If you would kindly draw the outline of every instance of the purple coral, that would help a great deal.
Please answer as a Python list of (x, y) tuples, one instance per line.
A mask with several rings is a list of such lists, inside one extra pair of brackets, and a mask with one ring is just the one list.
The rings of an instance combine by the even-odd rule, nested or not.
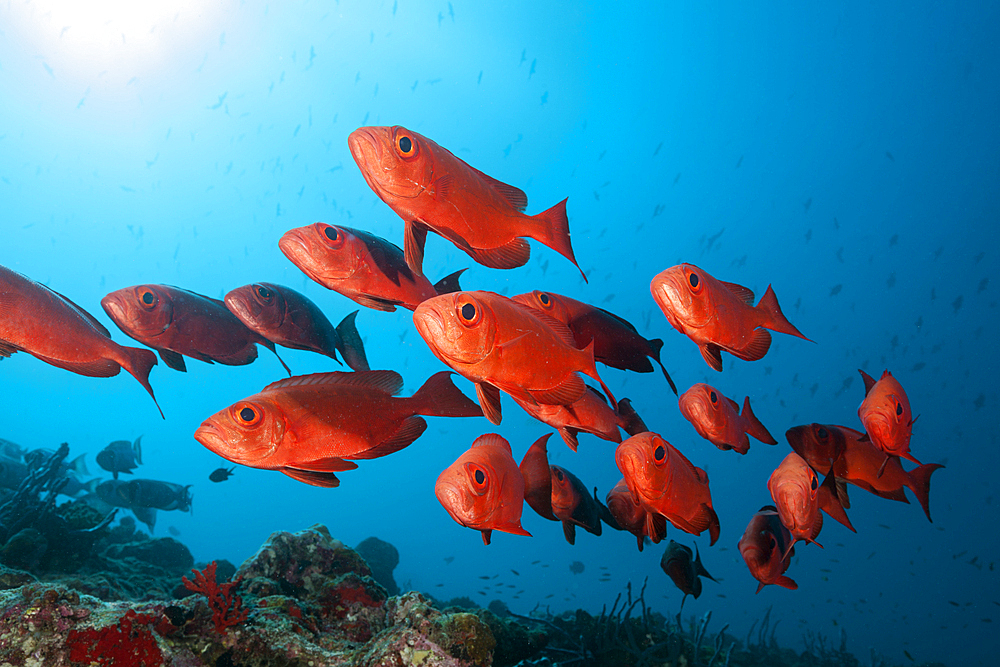
[(234, 580), (220, 585), (216, 581), (216, 561), (213, 561), (201, 571), (193, 569), (194, 581), (189, 580), (186, 576), (181, 578), (185, 587), (191, 591), (205, 595), (209, 606), (213, 612), (213, 620), (217, 632), (222, 635), (227, 628), (243, 623), (247, 619), (249, 610), (242, 608), (242, 600), (240, 596), (233, 593), (232, 589), (238, 586), (242, 579), (242, 575)]

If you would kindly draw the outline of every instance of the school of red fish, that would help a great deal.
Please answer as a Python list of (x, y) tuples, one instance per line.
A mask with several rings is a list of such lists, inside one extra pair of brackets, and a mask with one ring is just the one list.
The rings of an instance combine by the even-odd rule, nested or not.
[[(352, 371), (313, 374), (289, 376), (207, 418), (193, 435), (203, 446), (236, 464), (281, 472), (307, 485), (338, 487), (337, 473), (358, 468), (356, 461), (390, 455), (414, 442), (428, 428), (424, 417), (481, 417), (500, 425), (502, 392), (537, 420), (556, 430), (574, 452), (581, 432), (616, 443), (615, 462), (623, 477), (603, 500), (569, 470), (548, 463), (548, 434), (536, 440), (517, 464), (510, 443), (495, 433), (482, 434), (435, 482), (435, 495), (457, 524), (479, 531), (488, 546), (494, 530), (530, 537), (520, 522), (525, 501), (541, 517), (562, 523), (565, 539), (573, 545), (577, 526), (599, 536), (603, 525), (636, 535), (638, 549), (665, 539), (667, 524), (696, 536), (708, 530), (712, 546), (721, 535), (707, 474), (660, 434), (650, 431), (627, 399), (617, 400), (600, 376), (596, 364), (648, 374), (657, 363), (674, 394), (678, 391), (660, 358), (662, 340), (643, 338), (629, 322), (605, 310), (567, 296), (537, 290), (510, 298), (487, 291), (462, 291), (458, 271), (433, 284), (421, 272), (427, 232), (439, 234), (485, 267), (514, 270), (529, 261), (529, 237), (560, 253), (579, 268), (571, 243), (565, 200), (536, 215), (526, 215), (527, 194), (480, 172), (421, 134), (396, 126), (358, 128), (348, 138), (349, 149), (370, 188), (404, 221), (404, 249), (365, 231), (319, 222), (287, 231), (278, 241), (279, 250), (310, 279), (368, 308), (389, 312), (400, 306), (413, 311), (413, 323), (433, 354), (451, 370), (433, 374), (411, 398), (396, 397), (404, 381), (394, 370), (370, 370), (353, 311), (336, 328), (312, 301), (288, 287), (263, 282), (236, 288), (220, 300), (168, 285), (151, 284), (120, 288), (101, 299), (103, 309), (124, 334), (155, 351), (169, 368), (184, 372), (185, 358), (239, 366), (256, 360), (258, 345), (309, 350), (345, 362)], [(882, 498), (908, 502), (903, 488), (910, 488), (930, 521), (929, 484), (938, 464), (921, 464), (909, 450), (914, 417), (903, 386), (887, 369), (878, 381), (861, 370), (866, 392), (857, 412), (863, 431), (840, 425), (810, 424), (789, 428), (785, 436), (792, 450), (766, 482), (773, 501), (752, 516), (737, 546), (760, 590), (767, 584), (798, 588), (787, 572), (796, 542), (818, 543), (825, 513), (850, 529), (848, 482)], [(63, 295), (0, 265), (0, 358), (22, 351), (52, 365), (87, 376), (110, 377), (125, 369), (155, 398), (148, 377), (157, 360), (152, 350), (118, 345), (95, 317)], [(722, 351), (744, 361), (759, 361), (770, 350), (771, 330), (809, 340), (784, 316), (771, 285), (757, 304), (751, 289), (715, 278), (695, 265), (683, 264), (665, 269), (651, 279), (650, 293), (672, 327), (695, 342), (709, 367), (722, 372)], [(720, 449), (748, 455), (751, 437), (772, 446), (778, 444), (744, 399), (742, 404), (699, 382), (679, 395), (678, 408), (700, 436)], [(685, 596), (701, 594), (700, 575), (711, 578), (695, 551), (672, 540), (660, 564)], [(452, 371), (474, 383), (476, 403), (452, 383)], [(917, 464), (907, 472), (901, 459)]]

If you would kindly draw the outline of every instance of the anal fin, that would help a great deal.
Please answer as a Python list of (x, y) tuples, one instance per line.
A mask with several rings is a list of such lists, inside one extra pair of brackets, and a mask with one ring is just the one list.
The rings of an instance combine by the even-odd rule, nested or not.
[(502, 417), (500, 398), (500, 391), (496, 386), (486, 383), (476, 383), (476, 391), (479, 402), (484, 414), (490, 422), (496, 425), (500, 425)]
[(501, 269), (512, 269), (525, 265), (530, 257), (530, 246), (526, 241), (520, 238), (516, 238), (505, 244), (494, 248), (462, 248), (478, 263), (490, 268)]
[(737, 357), (746, 361), (756, 361), (764, 357), (769, 349), (772, 340), (770, 332), (762, 328), (758, 328), (754, 330), (748, 345), (740, 349), (726, 349), (732, 354)]

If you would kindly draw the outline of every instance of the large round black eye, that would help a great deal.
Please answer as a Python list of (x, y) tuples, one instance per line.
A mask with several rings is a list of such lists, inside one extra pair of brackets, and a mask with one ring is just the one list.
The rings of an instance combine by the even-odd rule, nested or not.
[(149, 305), (153, 304), (155, 299), (153, 294), (149, 291), (145, 291), (142, 296), (142, 300), (145, 304)]
[(896, 411), (896, 415), (900, 417), (903, 413), (903, 408), (901, 404), (897, 402)]
[(254, 410), (248, 407), (244, 407), (239, 413), (241, 419), (246, 422), (252, 422), (256, 418), (256, 414)]
[(338, 239), (338, 232), (336, 228), (331, 226), (329, 226), (324, 229), (324, 233), (328, 239), (335, 241)]
[(482, 470), (477, 469), (474, 475), (476, 484), (483, 484), (485, 481), (485, 476)]
[(819, 438), (823, 440), (828, 439), (829, 435), (828, 431), (824, 428), (820, 427), (817, 432), (818, 439)]
[(717, 399), (717, 395), (715, 391), (711, 391), (713, 392), (710, 392), (710, 399), (713, 404), (717, 403), (718, 397)]
[(462, 306), (461, 312), (461, 316), (467, 321), (471, 321), (475, 318), (476, 314), (476, 309), (474, 305), (470, 303), (467, 303)]
[(697, 288), (699, 284), (699, 278), (697, 274), (691, 273), (689, 277), (689, 282), (692, 288)]
[(665, 451), (662, 445), (659, 445), (654, 451), (654, 460), (657, 462), (663, 461), (665, 456)]
[(539, 300), (542, 305), (546, 306), (550, 305), (551, 300), (548, 294), (543, 292), (538, 296)]
[(816, 476), (812, 474), (811, 481), (811, 489), (815, 492), (818, 488), (818, 480)]
[(412, 140), (408, 137), (404, 136), (399, 138), (398, 144), (401, 152), (405, 153), (409, 153), (412, 149)]
[(264, 299), (269, 299), (271, 296), (271, 292), (266, 287), (262, 286), (258, 286), (257, 292), (260, 297)]
[(564, 476), (561, 470), (556, 470), (556, 474), (558, 481), (562, 482), (564, 480)]

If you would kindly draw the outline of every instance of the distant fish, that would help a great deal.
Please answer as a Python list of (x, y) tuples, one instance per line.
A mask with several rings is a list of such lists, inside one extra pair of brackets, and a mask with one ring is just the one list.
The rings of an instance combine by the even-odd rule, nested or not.
[(812, 203), (812, 197), (809, 197), (803, 204), (804, 208), (804, 212), (807, 213)]
[(570, 571), (574, 574), (580, 574), (584, 572), (585, 568), (584, 563), (580, 561), (573, 561), (569, 566)]
[(829, 296), (835, 296), (839, 294), (842, 290), (843, 286), (842, 284), (836, 284), (831, 288)]
[(706, 577), (716, 582), (702, 564), (696, 545), (694, 553), (688, 546), (670, 540), (666, 550), (661, 558), (660, 564), (661, 568), (670, 578), (676, 587), (684, 593), (684, 598), (690, 595), (697, 599), (702, 591), (701, 577)]
[(893, 162), (895, 161), (895, 159), (892, 153), (888, 151), (885, 151), (885, 154), (886, 158)]
[(738, 160), (735, 167), (736, 169), (740, 168), (740, 167), (742, 164), (744, 157), (745, 156), (741, 155)]
[(99, 466), (113, 474), (113, 478), (117, 480), (119, 473), (126, 473), (131, 474), (138, 465), (142, 464), (141, 449), (141, 435), (132, 443), (125, 441), (116, 441), (112, 442), (100, 451), (95, 458)]
[(226, 468), (222, 467), (213, 471), (209, 476), (210, 481), (218, 483), (226, 480), (231, 477), (235, 469), (235, 467)]
[(703, 383), (697, 383), (682, 394), (679, 400), (679, 408), (681, 413), (694, 427), (699, 434), (723, 451), (734, 450), (741, 454), (747, 454), (750, 445), (748, 434), (765, 444), (776, 445), (776, 441), (754, 414), (750, 406), (749, 395), (744, 399), (742, 414), (738, 404), (713, 387)]

